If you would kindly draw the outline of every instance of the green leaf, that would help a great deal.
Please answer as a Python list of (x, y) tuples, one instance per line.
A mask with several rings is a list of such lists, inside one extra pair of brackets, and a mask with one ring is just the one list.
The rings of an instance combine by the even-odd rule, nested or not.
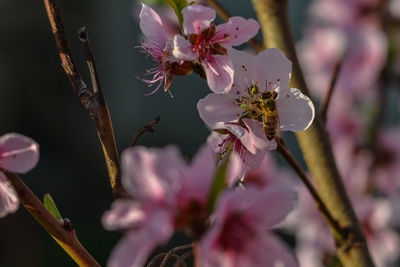
[(166, 4), (164, 0), (142, 0), (143, 3), (150, 5), (164, 5)]
[(227, 168), (229, 160), (229, 154), (217, 170), (215, 174), (215, 175), (207, 201), (207, 211), (211, 214), (213, 211), (217, 200), (220, 194), (226, 187), (226, 180)]
[(49, 211), (57, 220), (62, 219), (60, 212), (59, 212), (53, 199), (49, 193), (48, 193), (44, 195), (44, 205)]
[(165, 0), (174, 10), (178, 18), (179, 22), (179, 23), (182, 27), (183, 20), (183, 16), (181, 12), (183, 8), (185, 8), (187, 5), (187, 1), (185, 0)]

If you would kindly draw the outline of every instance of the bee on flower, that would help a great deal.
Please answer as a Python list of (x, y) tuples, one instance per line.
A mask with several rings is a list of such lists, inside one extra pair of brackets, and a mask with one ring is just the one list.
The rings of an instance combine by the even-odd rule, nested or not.
[[(223, 136), (223, 140), (231, 139), (240, 140), (241, 147), (237, 142), (235, 146), (240, 155), (245, 155), (242, 159), (257, 168), (259, 164), (253, 164), (247, 160), (263, 158), (254, 156), (263, 151), (275, 149), (277, 144), (273, 139), (282, 131), (292, 131), (296, 132), (306, 130), (311, 124), (314, 118), (314, 107), (310, 99), (295, 88), (288, 88), (291, 72), (291, 63), (279, 49), (267, 49), (255, 56), (246, 52), (230, 49), (229, 53), (234, 67), (234, 83), (230, 92), (224, 95), (220, 95), (212, 93), (199, 101), (197, 105), (200, 116), (207, 125)], [(227, 142), (223, 141), (221, 147)]]

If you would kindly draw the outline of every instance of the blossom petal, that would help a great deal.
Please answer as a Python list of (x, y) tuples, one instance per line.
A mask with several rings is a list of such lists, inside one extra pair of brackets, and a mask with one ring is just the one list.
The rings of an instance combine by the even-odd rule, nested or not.
[(192, 46), (190, 42), (180, 35), (176, 35), (174, 36), (173, 45), (173, 56), (177, 58), (178, 59), (190, 61), (198, 59), (197, 58), (197, 54), (192, 51)]
[(277, 143), (273, 140), (268, 140), (266, 137), (265, 133), (264, 133), (262, 124), (257, 121), (250, 119), (245, 118), (243, 121), (246, 125), (249, 130), (249, 134), (245, 136), (242, 140), (242, 143), (246, 143), (251, 144), (258, 149), (263, 151), (276, 149)]
[(246, 94), (247, 96), (247, 92), (242, 92), (251, 86), (253, 82), (253, 75), (255, 71), (253, 67), (255, 59), (255, 55), (244, 51), (240, 51), (232, 48), (228, 50), (228, 54), (233, 64), (234, 70), (234, 84), (228, 94), (234, 97), (241, 96), (239, 95)]
[(216, 13), (214, 9), (200, 5), (189, 5), (182, 10), (182, 14), (184, 19), (182, 24), (185, 35), (192, 34), (198, 34), (209, 27), (211, 23), (216, 17)]
[(137, 202), (134, 202), (130, 200), (117, 200), (112, 204), (112, 208), (104, 213), (102, 217), (102, 223), (105, 229), (112, 231), (113, 230), (121, 229), (125, 230), (131, 228), (135, 228), (135, 226), (143, 222), (146, 217), (145, 211), (139, 206)]
[(228, 193), (221, 198), (218, 208), (218, 213), (222, 216), (226, 216), (226, 213), (231, 213), (238, 212), (243, 214), (248, 222), (251, 222), (253, 228), (261, 230), (271, 228), (285, 219), (288, 213), (293, 209), (296, 199), (296, 194), (293, 192), (276, 185), (261, 189), (250, 187), (245, 190), (247, 191), (236, 191)]
[(169, 214), (162, 212), (158, 212), (148, 223), (145, 228), (142, 228), (136, 231), (129, 232), (117, 245), (112, 252), (108, 262), (107, 266), (112, 267), (124, 267), (128, 266), (135, 267), (139, 267), (143, 266), (151, 252), (154, 250), (157, 245), (164, 243), (168, 240), (173, 233), (173, 228)]
[(21, 173), (25, 173), (35, 167), (39, 159), (39, 145), (34, 141), (30, 138), (19, 134), (14, 133), (10, 133), (0, 137), (0, 167), (13, 172)]
[(299, 89), (293, 88), (289, 88), (279, 93), (276, 102), (280, 120), (280, 127), (282, 131), (287, 131), (287, 130), (296, 132), (306, 130), (311, 124), (313, 120), (315, 115), (315, 111), (314, 106), (311, 100), (305, 95), (301, 93)]
[(238, 118), (237, 114), (242, 114), (242, 109), (236, 104), (234, 99), (230, 97), (223, 95), (219, 95), (211, 93), (204, 98), (199, 100), (197, 107), (200, 116), (205, 123), (212, 128), (214, 128), (221, 125), (221, 123), (232, 121)]
[(174, 146), (170, 146), (162, 149), (156, 148), (149, 149), (144, 147), (135, 147), (126, 149), (122, 155), (122, 162), (121, 167), (122, 171), (122, 182), (127, 191), (136, 199), (143, 203), (147, 204), (160, 202), (167, 203), (174, 205), (175, 195), (182, 185), (182, 177), (185, 165), (181, 158), (179, 150)]
[(259, 150), (256, 154), (248, 153), (246, 156), (246, 164), (253, 170), (257, 170), (261, 165), (267, 153), (266, 151)]
[(149, 42), (156, 44), (162, 49), (163, 49), (165, 45), (168, 38), (166, 34), (166, 30), (160, 17), (153, 9), (146, 5), (142, 3), (142, 8), (139, 16), (140, 18), (140, 27), (143, 33), (147, 38)]
[(248, 258), (249, 262), (246, 266), (270, 266), (291, 267), (295, 267), (299, 266), (294, 256), (284, 244), (276, 237), (271, 234), (260, 234), (260, 240), (254, 244), (254, 248)]
[(188, 203), (194, 200), (198, 201), (203, 204), (204, 204), (209, 194), (209, 192), (216, 168), (216, 156), (212, 148), (208, 145), (203, 145), (197, 153), (192, 161), (190, 168), (186, 174), (183, 183), (182, 189), (179, 195), (179, 203)]
[(207, 80), (208, 85), (212, 91), (218, 94), (224, 94), (230, 91), (233, 83), (234, 73), (233, 65), (229, 57), (224, 55), (214, 55), (216, 56), (211, 56), (205, 59), (202, 63), (202, 65), (206, 74)]
[[(223, 39), (225, 40), (219, 43), (223, 43), (225, 45), (229, 45), (236, 46), (241, 44), (247, 41), (256, 35), (260, 27), (259, 23), (253, 19), (249, 19), (247, 20), (241, 17), (231, 17), (228, 22), (217, 26), (216, 29), (216, 34), (212, 40), (218, 40)], [(227, 39), (226, 36), (230, 36)]]
[(274, 90), (278, 91), (287, 88), (290, 80), (292, 64), (290, 60), (285, 56), (283, 52), (278, 49), (274, 48), (270, 48), (263, 51), (257, 55), (254, 64), (254, 69), (255, 69), (253, 81), (258, 82), (261, 90), (265, 90), (266, 81), (271, 84), (267, 86), (269, 90)]
[[(288, 214), (294, 207), (294, 205), (297, 199), (295, 192), (286, 189), (278, 185), (274, 185), (265, 188), (264, 190), (254, 189), (253, 196), (251, 197), (245, 195), (242, 197), (244, 203), (249, 202), (243, 206), (250, 205), (248, 206), (252, 208), (246, 209), (246, 217), (250, 220), (258, 221), (259, 223), (260, 231), (266, 227), (271, 228), (285, 219)], [(268, 213), (262, 212), (268, 209)]]
[(0, 172), (0, 218), (4, 217), (5, 216), (10, 213), (14, 213), (18, 208), (19, 204), (19, 201), (16, 193), (13, 187), (8, 183), (7, 179), (4, 175), (4, 174)]
[[(227, 191), (222, 194), (217, 204), (215, 212), (215, 221), (199, 243), (197, 263), (201, 263), (199, 266), (274, 266), (288, 266), (292, 267), (297, 266), (296, 263), (284, 247), (265, 231), (270, 228), (276, 223), (281, 221), (293, 207), (293, 195), (287, 191), (279, 189), (276, 187), (270, 187), (266, 190), (261, 190), (250, 187), (245, 190), (237, 190)], [(249, 233), (249, 229), (252, 233), (250, 237)], [(239, 225), (234, 225), (239, 221)], [(228, 245), (228, 249), (223, 248)], [(278, 265), (279, 262), (284, 265)], [(271, 253), (267, 252), (271, 249)]]

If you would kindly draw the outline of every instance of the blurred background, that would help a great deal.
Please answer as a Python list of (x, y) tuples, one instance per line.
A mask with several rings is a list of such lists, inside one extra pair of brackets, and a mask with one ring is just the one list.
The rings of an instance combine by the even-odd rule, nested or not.
[[(400, 17), (400, 0), (291, 0), (289, 7), (291, 24), (303, 69), (317, 105), (324, 98), (336, 63), (342, 63), (334, 99), (330, 105), (327, 128), (330, 134), (339, 168), (365, 230), (375, 258), (379, 258), (379, 266), (396, 266), (400, 244), (398, 236), (400, 217), (395, 215), (400, 209), (400, 154), (399, 101), (399, 83), (400, 63), (398, 49)], [(63, 217), (69, 218), (83, 245), (103, 266), (120, 235), (114, 232), (105, 231), (101, 224), (101, 216), (113, 201), (103, 155), (93, 123), (75, 95), (62, 68), (43, 2), (23, 0), (0, 0), (0, 135), (10, 132), (17, 132), (31, 137), (40, 144), (40, 161), (36, 169), (21, 177), (40, 199), (46, 193), (51, 193)], [(110, 1), (98, 0), (76, 1), (59, 1), (66, 30), (76, 62), (87, 84), (91, 83), (77, 36), (77, 29), (85, 24), (88, 31), (103, 89), (110, 111), (119, 151), (123, 151), (139, 128), (160, 114), (161, 120), (154, 133), (145, 133), (137, 143), (148, 147), (177, 144), (185, 156), (190, 158), (205, 141), (209, 131), (199, 117), (196, 106), (198, 100), (209, 93), (206, 83), (195, 74), (185, 77), (175, 77), (170, 88), (173, 96), (160, 90), (151, 96), (143, 96), (153, 90), (135, 76), (143, 77), (146, 68), (153, 66), (153, 62), (136, 48), (143, 38), (140, 32), (138, 17), (141, 2), (130, 0)], [(16, 212), (0, 220), (0, 266), (75, 266), (73, 262), (27, 212), (23, 207)], [(315, 247), (297, 246), (301, 266), (340, 266), (330, 258), (332, 245), (323, 246), (312, 239), (320, 228), (307, 220), (313, 216), (303, 209), (295, 224), (313, 227), (312, 235), (306, 238), (297, 232), (297, 243), (305, 244), (309, 241)], [(231, 15), (256, 18), (250, 1), (220, 1)], [(293, 154), (305, 167), (294, 134), (285, 134), (285, 140)], [(314, 265), (316, 258), (306, 258), (320, 248), (319, 265)], [(305, 206), (301, 191), (299, 208)], [(261, 42), (261, 33), (255, 37)], [(397, 217), (393, 223), (388, 217)]]

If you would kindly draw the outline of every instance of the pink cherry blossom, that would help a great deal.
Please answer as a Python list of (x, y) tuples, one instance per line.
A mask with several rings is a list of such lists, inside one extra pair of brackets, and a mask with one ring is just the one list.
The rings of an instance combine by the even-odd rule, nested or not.
[(199, 225), (203, 225), (208, 216), (205, 209), (207, 199), (216, 167), (215, 155), (210, 147), (204, 146), (194, 158), (190, 167), (185, 163), (176, 147), (170, 146), (163, 149), (136, 147), (125, 150), (122, 156), (122, 180), (124, 186), (131, 196), (133, 200), (118, 200), (114, 202), (112, 209), (106, 212), (103, 217), (103, 226), (109, 230), (124, 230), (126, 234), (111, 254), (108, 265), (112, 267), (117, 266), (142, 266), (151, 252), (155, 247), (168, 241), (175, 229), (188, 230), (193, 236), (200, 235), (196, 231)]
[[(314, 117), (314, 107), (310, 99), (295, 88), (287, 88), (289, 83), (291, 71), (291, 63), (279, 49), (267, 49), (256, 56), (232, 49), (229, 51), (235, 69), (234, 84), (231, 91), (225, 95), (210, 94), (198, 102), (197, 106), (200, 116), (209, 127), (225, 134), (228, 139), (236, 142), (240, 141), (242, 145), (239, 154), (243, 156), (249, 153), (255, 155), (261, 151), (276, 149), (276, 144), (272, 137), (282, 131), (302, 131), (308, 128)], [(273, 132), (271, 132), (271, 122), (276, 122), (273, 126)], [(271, 107), (266, 107), (266, 100)], [(273, 118), (268, 114), (274, 113)], [(221, 142), (221, 147), (225, 146)]]
[(375, 0), (314, 0), (311, 6), (311, 18), (304, 37), (299, 44), (299, 54), (307, 80), (310, 85), (310, 89), (321, 95), (325, 94), (332, 77), (333, 68), (338, 61), (342, 61), (342, 67), (335, 87), (335, 91), (341, 90), (346, 93), (348, 98), (362, 98), (366, 95), (377, 94), (381, 71), (386, 62), (388, 43), (386, 35), (382, 32), (382, 16), (379, 6), (379, 1)]
[(39, 147), (37, 143), (31, 139), (22, 135), (14, 133), (10, 133), (2, 136), (0, 136), (0, 217), (5, 217), (8, 213), (12, 213), (17, 210), (19, 203), (16, 193), (11, 185), (5, 176), (1, 171), (1, 169), (13, 172), (21, 173), (25, 173), (32, 169), (37, 164), (39, 157)]
[(255, 20), (251, 19), (247, 20), (241, 17), (231, 17), (228, 22), (217, 26), (213, 22), (216, 15), (215, 11), (211, 8), (200, 5), (189, 5), (182, 10), (184, 20), (183, 25), (184, 36), (179, 35), (175, 35), (174, 40), (174, 47), (173, 54), (175, 57), (183, 60), (194, 61), (202, 65), (207, 78), (208, 85), (213, 92), (218, 93), (227, 93), (231, 88), (233, 81), (234, 72), (232, 63), (227, 54), (229, 55), (228, 49), (234, 46), (240, 45), (256, 35), (259, 29), (259, 25)]
[[(392, 266), (398, 256), (398, 250), (400, 246), (400, 240), (399, 235), (395, 232), (390, 223), (393, 211), (387, 199), (380, 198), (373, 195), (369, 194), (369, 177), (372, 164), (372, 156), (369, 152), (364, 150), (358, 151), (354, 150), (354, 144), (352, 139), (347, 136), (337, 140), (334, 148), (334, 152), (338, 167), (344, 182), (347, 191), (360, 222), (367, 240), (372, 255), (374, 260), (378, 266)], [(299, 185), (299, 204), (297, 209), (287, 224), (296, 229), (298, 247), (296, 248), (299, 261), (301, 266), (305, 266), (320, 267), (325, 266), (322, 260), (334, 255), (335, 248), (334, 241), (329, 231), (327, 224), (317, 209), (309, 193), (303, 185)]]
[(266, 189), (260, 190), (251, 187), (244, 190), (238, 190), (225, 192), (220, 198), (217, 205), (210, 228), (199, 242), (196, 253), (196, 266), (213, 267), (258, 266), (297, 266), (297, 263), (286, 247), (271, 233), (267, 231), (283, 220), (293, 207), (295, 198), (293, 193), (274, 187), (269, 187)]
[(158, 84), (156, 88), (151, 92), (148, 95), (152, 94), (158, 90), (164, 82), (164, 90), (167, 91), (174, 75), (187, 75), (192, 71), (189, 62), (184, 62), (176, 58), (172, 55), (173, 39), (172, 41), (173, 36), (170, 27), (163, 22), (158, 14), (150, 7), (142, 3), (142, 9), (139, 16), (140, 18), (140, 27), (147, 40), (142, 43), (140, 47), (143, 48), (143, 51), (151, 56), (156, 63), (157, 66), (148, 70), (146, 75), (153, 75), (152, 79), (141, 79), (150, 85)]

